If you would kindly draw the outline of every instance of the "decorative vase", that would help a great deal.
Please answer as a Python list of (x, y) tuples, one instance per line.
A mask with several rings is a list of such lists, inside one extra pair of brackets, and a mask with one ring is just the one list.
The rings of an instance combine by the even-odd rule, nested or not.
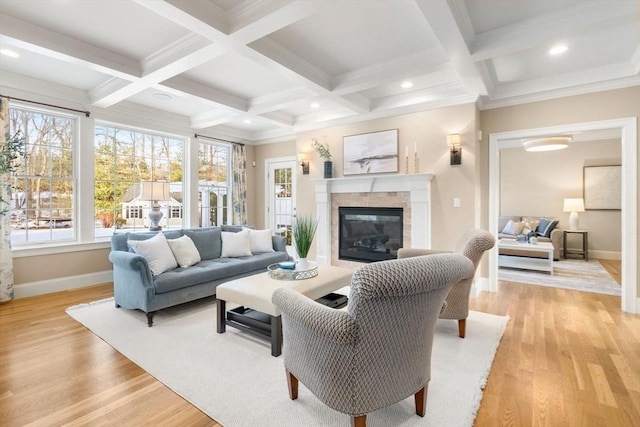
[(296, 268), (296, 270), (305, 271), (309, 269), (308, 261), (307, 258), (300, 258), (297, 263)]
[(332, 161), (327, 160), (327, 161), (324, 162), (324, 178), (327, 179), (332, 177)]

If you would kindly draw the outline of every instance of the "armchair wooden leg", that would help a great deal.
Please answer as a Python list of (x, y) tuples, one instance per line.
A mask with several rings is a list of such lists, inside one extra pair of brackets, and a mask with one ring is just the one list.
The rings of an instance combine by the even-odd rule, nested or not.
[(427, 390), (428, 384), (418, 391), (414, 396), (415, 403), (416, 409), (416, 414), (424, 418), (426, 406)]
[(287, 370), (286, 372), (289, 395), (291, 400), (296, 400), (298, 397), (298, 380), (292, 373)]
[(459, 336), (460, 338), (464, 338), (465, 337), (466, 327), (466, 319), (459, 319), (458, 322)]
[(351, 421), (352, 419), (352, 427), (366, 427), (366, 415), (361, 415), (359, 416), (352, 416)]

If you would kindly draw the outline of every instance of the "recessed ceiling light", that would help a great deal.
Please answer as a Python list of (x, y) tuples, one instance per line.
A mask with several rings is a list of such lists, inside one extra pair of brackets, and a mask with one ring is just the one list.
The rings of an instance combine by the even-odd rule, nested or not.
[(319, 103), (315, 102), (314, 102), (310, 104), (310, 107), (314, 109), (318, 109), (320, 107)]
[(0, 50), (0, 54), (10, 57), (15, 58), (20, 57), (20, 55), (16, 52), (9, 49), (3, 48), (1, 49)]
[(413, 83), (410, 81), (403, 81), (401, 85), (402, 88), (407, 89), (413, 87)]
[(563, 53), (567, 51), (568, 49), (567, 45), (561, 44), (553, 46), (549, 51), (549, 54), (554, 55), (558, 55)]
[(152, 96), (156, 99), (163, 101), (168, 101), (172, 99), (173, 99), (171, 95), (163, 93), (154, 93)]
[(243, 123), (247, 124), (251, 124), (252, 123), (250, 119), (245, 119), (244, 118)]

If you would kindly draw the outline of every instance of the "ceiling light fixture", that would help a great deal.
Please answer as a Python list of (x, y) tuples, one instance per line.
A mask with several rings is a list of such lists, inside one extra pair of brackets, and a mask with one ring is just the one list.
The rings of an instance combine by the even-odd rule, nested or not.
[(407, 89), (413, 87), (413, 83), (410, 81), (403, 81), (401, 85), (402, 88)]
[(171, 95), (163, 93), (155, 93), (152, 95), (155, 99), (163, 101), (168, 101), (173, 99)]
[(318, 109), (320, 107), (319, 103), (315, 102), (314, 102), (310, 104), (310, 107), (314, 109)]
[(553, 46), (549, 51), (549, 54), (554, 55), (558, 55), (563, 53), (567, 51), (568, 49), (567, 45), (561, 44)]
[(568, 143), (573, 139), (569, 136), (554, 136), (552, 137), (546, 137), (525, 141), (523, 144), (526, 150), (530, 152), (536, 152), (551, 151), (563, 149), (568, 147)]
[(252, 123), (250, 119), (245, 119), (244, 118), (243, 123), (247, 124), (251, 124)]
[(14, 58), (20, 57), (20, 55), (16, 52), (12, 50), (4, 48), (3, 48), (1, 49), (0, 50), (0, 54), (2, 54), (2, 55)]

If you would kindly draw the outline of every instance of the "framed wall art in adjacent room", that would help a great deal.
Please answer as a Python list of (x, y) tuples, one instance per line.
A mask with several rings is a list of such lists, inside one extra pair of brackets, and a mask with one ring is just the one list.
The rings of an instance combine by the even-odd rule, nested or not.
[(612, 165), (610, 166), (585, 166), (583, 169), (583, 193), (585, 210), (621, 210), (621, 174), (622, 170), (620, 165)]
[(347, 136), (343, 137), (343, 175), (373, 174), (378, 173), (389, 173), (398, 172), (399, 168), (398, 143), (398, 129), (387, 130), (363, 134)]

